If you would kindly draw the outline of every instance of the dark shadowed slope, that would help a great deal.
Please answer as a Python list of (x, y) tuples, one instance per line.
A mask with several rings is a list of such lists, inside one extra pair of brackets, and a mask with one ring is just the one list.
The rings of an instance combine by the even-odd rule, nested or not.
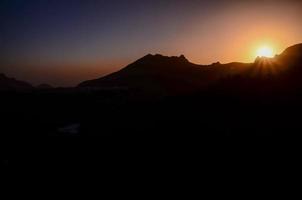
[(52, 86), (48, 84), (41, 84), (37, 86), (36, 87), (36, 88), (41, 90), (48, 89), (53, 89), (53, 86)]
[(17, 80), (13, 78), (9, 78), (3, 74), (0, 74), (0, 89), (1, 91), (16, 90), (23, 90), (32, 89), (33, 87), (33, 86), (26, 82)]
[(119, 71), (99, 79), (87, 81), (80, 84), (79, 87), (124, 87), (134, 89), (138, 89), (159, 94), (175, 94), (191, 92), (204, 87), (213, 82), (225, 77), (239, 73), (247, 69), (250, 64), (236, 63), (224, 64), (216, 63), (207, 66), (203, 65), (199, 65), (191, 63), (182, 55), (178, 57), (170, 57), (159, 55), (153, 55), (149, 54), (131, 64)]
[(301, 66), (302, 58), (302, 43), (294, 45), (290, 47), (289, 47), (280, 54), (277, 58), (279, 61), (280, 62), (287, 64), (300, 64)]

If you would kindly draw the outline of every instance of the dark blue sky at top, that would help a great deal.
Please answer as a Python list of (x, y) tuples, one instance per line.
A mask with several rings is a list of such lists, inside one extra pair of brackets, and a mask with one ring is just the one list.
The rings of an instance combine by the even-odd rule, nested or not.
[[(138, 43), (145, 43), (145, 46), (151, 48), (156, 43), (171, 37), (179, 31), (181, 31), (182, 25), (197, 11), (194, 7), (198, 1), (188, 1), (167, 0), (163, 1), (155, 0), (146, 1), (138, 0), (123, 1), (113, 0), (1, 0), (1, 45), (5, 53), (6, 59), (15, 59), (19, 57), (22, 60), (29, 60), (29, 62), (36, 57), (40, 57), (48, 61), (65, 61), (81, 59), (84, 60), (94, 59), (99, 55), (107, 58), (114, 57), (121, 51), (128, 50), (123, 48), (126, 46), (130, 47)], [(210, 5), (203, 3), (203, 9)]]
[[(240, 14), (231, 16), (242, 8), (254, 11), (254, 16), (249, 18), (250, 14), (246, 14), (245, 19), (257, 17), (258, 13), (266, 14), (267, 10), (258, 11), (267, 5), (268, 10), (275, 12), (271, 19), (275, 20), (279, 12), (290, 17), (285, 22), (297, 20), (296, 16), (290, 16), (295, 12), (289, 9), (283, 9), (285, 4), (292, 5), (293, 2), (302, 2), (297, 0), (263, 0), (251, 0), (247, 1), (231, 0), (213, 0), (209, 1), (203, 0), (0, 0), (0, 71), (19, 78), (39, 82), (43, 81), (62, 84), (74, 84), (83, 79), (92, 78), (91, 73), (107, 73), (125, 65), (148, 53), (161, 53), (171, 55), (178, 55), (183, 53), (194, 61), (203, 62), (216, 61), (224, 56), (228, 56), (223, 61), (227, 61), (234, 58), (235, 53), (220, 48), (224, 45), (234, 49), (232, 45), (239, 34), (238, 30), (247, 31), (245, 27), (236, 25), (245, 24), (235, 20), (240, 20)], [(67, 70), (71, 71), (76, 68), (81, 76), (67, 77)], [(38, 71), (48, 70), (48, 77)], [(295, 9), (302, 4), (294, 4), (291, 9)], [(237, 7), (243, 3), (248, 1), (248, 5)], [(92, 64), (99, 67), (91, 69)], [(114, 69), (108, 69), (116, 64)], [(298, 27), (294, 24), (292, 28)], [(279, 5), (279, 1), (284, 3)], [(62, 66), (66, 67), (62, 71)], [(225, 43), (228, 39), (229, 43)]]

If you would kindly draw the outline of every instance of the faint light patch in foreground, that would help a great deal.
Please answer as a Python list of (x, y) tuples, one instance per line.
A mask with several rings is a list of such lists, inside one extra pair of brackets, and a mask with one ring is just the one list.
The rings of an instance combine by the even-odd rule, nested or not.
[(79, 133), (80, 124), (72, 124), (65, 126), (61, 128), (58, 128), (58, 131), (63, 134), (66, 135), (78, 135)]

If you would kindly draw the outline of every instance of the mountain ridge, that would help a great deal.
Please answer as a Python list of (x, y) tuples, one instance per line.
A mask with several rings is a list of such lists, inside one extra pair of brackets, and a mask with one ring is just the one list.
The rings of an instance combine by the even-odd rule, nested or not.
[[(248, 63), (234, 62), (223, 64), (219, 62), (213, 63), (209, 65), (205, 65), (195, 64), (189, 61), (184, 55), (176, 56), (166, 56), (158, 54), (148, 54), (128, 65), (120, 70), (96, 79), (84, 81), (77, 86), (81, 88), (89, 87), (96, 88), (102, 88), (119, 87), (135, 89), (173, 94), (201, 89), (219, 80), (236, 76), (253, 76), (255, 73), (259, 76), (264, 74), (259, 74), (258, 70), (267, 70), (266, 76), (271, 73), (273, 77), (282, 72), (289, 80), (291, 76), (297, 81), (302, 71), (301, 65), (302, 61), (302, 43), (298, 43), (287, 48), (280, 54), (273, 58), (257, 57), (253, 63)], [(0, 73), (0, 90), (21, 90), (34, 88), (32, 85), (26, 82), (7, 77), (4, 73)], [(269, 72), (270, 68), (276, 72)]]
[(222, 64), (218, 62), (208, 65), (202, 65), (191, 63), (184, 55), (176, 56), (165, 56), (158, 54), (153, 55), (148, 53), (147, 55), (130, 64), (118, 71), (98, 79), (91, 80), (82, 82), (78, 87), (123, 87), (132, 88), (148, 91), (171, 94), (176, 94), (186, 92), (190, 92), (205, 87), (209, 84), (223, 77), (238, 73), (246, 67), (243, 67), (251, 65), (247, 63), (232, 62), (234, 63)]
[[(235, 62), (224, 64), (217, 62), (210, 65), (200, 65), (192, 63), (183, 55), (179, 56), (165, 56), (158, 54), (148, 54), (118, 71), (103, 77), (97, 79), (85, 81), (79, 84), (78, 87), (115, 87), (138, 88), (147, 91), (149, 90), (165, 92), (168, 94), (177, 94), (185, 92), (189, 92), (199, 90), (208, 86), (220, 80), (236, 76), (251, 77), (258, 77), (277, 76), (286, 70), (290, 73), (293, 68), (289, 71), (289, 67), (293, 65), (298, 66), (302, 56), (302, 44), (296, 44), (285, 49), (280, 55), (276, 55), (275, 58), (256, 58), (254, 63), (245, 63)], [(296, 71), (300, 70), (299, 66)]]
[(10, 78), (5, 75), (6, 74), (0, 73), (0, 89), (1, 91), (12, 90), (24, 90), (33, 89), (34, 87), (30, 84), (24, 81), (17, 80), (14, 78)]

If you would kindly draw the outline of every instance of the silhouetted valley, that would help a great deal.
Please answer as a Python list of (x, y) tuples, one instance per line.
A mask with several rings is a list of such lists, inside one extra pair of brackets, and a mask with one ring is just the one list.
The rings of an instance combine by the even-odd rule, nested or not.
[(236, 63), (222, 64), (218, 62), (211, 65), (199, 65), (191, 63), (182, 55), (178, 57), (170, 57), (159, 55), (147, 55), (119, 71), (95, 80), (84, 81), (74, 88), (54, 88), (46, 84), (34, 87), (27, 83), (0, 75), (1, 106), (3, 105), (1, 120), (1, 136), (6, 138), (23, 137), (27, 138), (32, 137), (37, 138), (53, 136), (91, 136), (114, 135), (177, 135), (214, 136), (218, 135), (248, 137), (252, 136), (283, 135), (299, 134), (301, 129), (299, 116), (302, 112), (302, 44), (298, 44), (288, 48), (282, 53), (273, 58), (257, 57), (254, 63)]

